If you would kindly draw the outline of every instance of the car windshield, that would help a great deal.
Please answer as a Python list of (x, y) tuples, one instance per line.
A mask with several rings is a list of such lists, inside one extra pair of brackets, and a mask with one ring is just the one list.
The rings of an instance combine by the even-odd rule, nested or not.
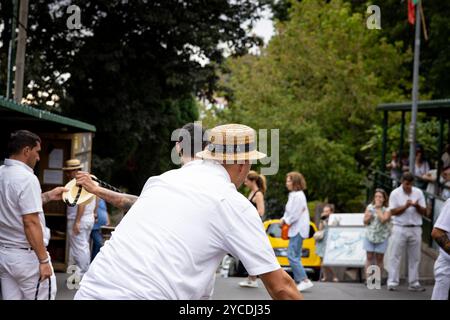
[(276, 238), (281, 238), (281, 227), (280, 223), (273, 223), (269, 225), (266, 231), (269, 236)]
[[(281, 238), (281, 227), (280, 223), (271, 223), (268, 227), (266, 231), (266, 233), (270, 236), (274, 238)], [(315, 231), (311, 224), (310, 226), (309, 234), (309, 238), (313, 237)]]

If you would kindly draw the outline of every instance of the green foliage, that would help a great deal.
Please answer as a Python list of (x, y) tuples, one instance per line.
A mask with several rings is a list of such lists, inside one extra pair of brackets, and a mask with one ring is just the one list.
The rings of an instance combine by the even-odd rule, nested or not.
[(326, 200), (336, 204), (338, 210), (346, 210), (346, 203), (363, 193), (362, 183), (364, 175), (364, 158), (359, 147), (371, 138), (367, 130), (381, 120), (375, 109), (378, 102), (403, 100), (402, 89), (405, 84), (405, 70), (398, 67), (411, 58), (411, 53), (401, 53), (401, 46), (388, 44), (378, 31), (366, 29), (364, 15), (352, 12), (349, 4), (339, 0), (327, 1), (304, 0), (300, 2), (292, 1), (288, 21), (277, 23), (277, 34), (259, 57), (249, 55), (236, 59), (230, 59), (226, 65), (231, 74), (222, 76), (222, 84), (230, 102), (230, 107), (218, 113), (219, 121), (241, 122), (256, 128), (280, 128), (280, 170), (278, 175), (268, 177), (268, 207), (275, 212), (281, 211), (287, 198), (284, 186), (284, 174), (293, 170), (303, 172), (308, 184), (308, 199)]
[[(37, 105), (95, 125), (97, 129), (94, 142), (94, 171), (113, 184), (127, 188), (131, 193), (138, 193), (148, 177), (160, 173), (173, 167), (170, 158), (172, 146), (171, 131), (199, 118), (196, 96), (209, 97), (214, 90), (217, 79), (215, 70), (224, 59), (222, 43), (226, 43), (233, 54), (245, 54), (250, 46), (261, 44), (261, 39), (247, 33), (247, 26), (251, 27), (258, 15), (258, 9), (261, 4), (252, 0), (237, 1), (221, 0), (164, 1), (82, 0), (30, 0), (26, 71), (26, 94), (32, 94)], [(0, 61), (6, 61), (8, 37), (10, 31), (11, 1), (1, 1), (0, 25), (6, 23), (2, 35), (3, 44), (0, 48)], [(69, 30), (66, 25), (67, 15), (66, 10), (70, 4), (77, 4), (81, 10), (81, 30)], [(53, 93), (61, 99), (53, 107), (46, 105)], [(5, 86), (4, 73), (0, 73), (0, 86)], [(205, 65), (199, 62), (200, 58), (210, 62)]]
[[(450, 97), (450, 86), (446, 85), (450, 82), (450, 76), (447, 71), (450, 67), (450, 43), (448, 36), (450, 33), (450, 25), (449, 21), (450, 1), (422, 1), (425, 20), (428, 36), (428, 40), (425, 40), (422, 29), (421, 53), (420, 58), (421, 62), (420, 67), (421, 81), (420, 85), (421, 99), (423, 99), (423, 94), (431, 94), (433, 99), (444, 99)], [(414, 47), (414, 26), (410, 25), (407, 20), (407, 1), (393, 0), (384, 0), (376, 3), (365, 0), (344, 0), (351, 4), (354, 12), (358, 12), (366, 16), (366, 12), (368, 5), (375, 4), (379, 6), (381, 10), (381, 32), (388, 42), (393, 44), (397, 43), (401, 43), (404, 52)], [(271, 7), (276, 19), (282, 21), (288, 20), (288, 11), (293, 1), (297, 2), (302, 0), (267, 0)], [(412, 80), (412, 64), (405, 64), (408, 71), (408, 75), (406, 79)], [(412, 86), (408, 84), (404, 89), (405, 94), (410, 95)]]

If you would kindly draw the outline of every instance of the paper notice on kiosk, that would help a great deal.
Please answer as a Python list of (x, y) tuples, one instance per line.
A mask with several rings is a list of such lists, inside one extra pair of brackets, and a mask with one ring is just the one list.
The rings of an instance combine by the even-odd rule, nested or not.
[(63, 167), (63, 149), (54, 149), (50, 152), (49, 157), (49, 162), (48, 166), (49, 168), (60, 169)]
[(43, 180), (43, 184), (49, 184), (58, 185), (62, 185), (63, 183), (63, 171), (61, 170), (53, 170), (45, 169), (44, 171)]

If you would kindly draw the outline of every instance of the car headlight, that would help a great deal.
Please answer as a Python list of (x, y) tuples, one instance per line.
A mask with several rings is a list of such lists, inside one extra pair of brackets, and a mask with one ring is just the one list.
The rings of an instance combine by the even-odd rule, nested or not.
[[(274, 248), (274, 250), (275, 256), (280, 257), (287, 257), (287, 248)], [(310, 250), (308, 249), (302, 249), (302, 257), (309, 257), (310, 253)]]
[(287, 257), (287, 248), (274, 248), (274, 250), (275, 256), (280, 257)]

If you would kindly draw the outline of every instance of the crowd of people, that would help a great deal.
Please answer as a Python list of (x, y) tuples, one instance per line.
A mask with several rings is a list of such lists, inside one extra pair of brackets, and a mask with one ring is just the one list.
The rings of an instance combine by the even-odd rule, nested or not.
[[(410, 173), (405, 171), (401, 178), (401, 185), (392, 191), (389, 197), (383, 189), (375, 189), (373, 202), (367, 206), (364, 216), (364, 223), (366, 227), (366, 234), (364, 242), (364, 248), (367, 253), (366, 268), (372, 265), (376, 265), (383, 271), (384, 255), (390, 241), (391, 249), (388, 262), (389, 263), (387, 286), (388, 290), (397, 291), (400, 281), (400, 267), (402, 255), (407, 252), (408, 282), (408, 290), (413, 291), (426, 291), (419, 281), (419, 266), (421, 259), (422, 227), (422, 217), (427, 215), (425, 198), (422, 190), (414, 186), (415, 177)], [(447, 300), (449, 296), (450, 284), (450, 243), (449, 239), (450, 227), (450, 199), (445, 204), (435, 224), (431, 235), (440, 247), (440, 254), (435, 264), (435, 284), (431, 299), (440, 300)]]
[[(242, 261), (250, 276), (238, 285), (245, 287), (258, 287), (257, 277), (261, 279), (271, 297), (277, 299), (302, 299), (301, 292), (313, 287), (301, 262), (303, 241), (310, 237), (310, 216), (305, 195), (306, 181), (300, 172), (289, 172), (286, 176), (287, 202), (280, 223), (288, 228), (289, 243), (286, 254), (294, 277), (289, 276), (279, 265), (262, 224), (266, 214), (264, 197), (267, 187), (265, 177), (255, 171), (250, 171), (251, 163), (267, 155), (256, 150), (255, 131), (247, 126), (234, 124), (214, 127), (207, 138), (204, 128), (194, 124), (188, 124), (182, 128), (189, 135), (181, 135), (175, 145), (182, 167), (148, 179), (139, 196), (112, 191), (94, 182), (90, 173), (82, 171), (80, 160), (70, 158), (63, 169), (69, 179), (73, 179), (92, 196), (91, 200), (81, 203), (67, 205), (67, 232), (69, 244), (69, 265), (75, 265), (82, 281), (74, 299), (210, 299), (213, 293), (215, 273), (224, 255), (230, 254)], [(43, 193), (33, 169), (39, 159), (41, 139), (29, 131), (21, 130), (12, 134), (8, 146), (9, 156), (0, 168), (0, 274), (3, 299), (54, 299), (57, 288), (50, 255), (46, 249), (51, 236), (46, 226), (42, 205), (50, 201), (62, 200), (62, 193), (70, 191), (62, 186)], [(375, 190), (373, 202), (367, 206), (364, 216), (366, 231), (364, 247), (367, 253), (366, 266), (376, 265), (383, 271), (384, 257), (389, 241), (392, 249), (389, 259), (388, 291), (396, 291), (399, 285), (401, 255), (408, 252), (408, 289), (412, 291), (425, 291), (419, 280), (419, 266), (421, 255), (422, 217), (428, 213), (423, 191), (414, 186), (415, 176), (403, 171), (400, 178), (401, 184), (389, 195), (382, 189)], [(447, 201), (434, 227), (432, 235), (441, 249), (435, 268), (436, 284), (433, 291), (433, 299), (447, 299), (450, 283), (450, 205)], [(116, 228), (113, 236), (104, 246), (99, 228), (109, 224), (106, 202), (128, 212)], [(328, 203), (324, 208), (315, 237), (317, 255), (323, 257), (329, 229), (328, 219), (335, 209)], [(338, 278), (331, 268), (323, 267), (320, 280), (338, 282)], [(428, 171), (423, 158), (418, 151), (416, 169)], [(250, 192), (246, 199), (238, 190), (243, 183)], [(450, 170), (445, 167), (442, 172), (444, 179), (450, 179)], [(395, 161), (391, 165), (392, 170), (397, 169)]]
[[(434, 169), (432, 168), (425, 154), (423, 146), (418, 144), (416, 150), (414, 169), (415, 181), (415, 185), (426, 192), (428, 198), (431, 198), (437, 195), (444, 200), (450, 199), (450, 144), (446, 144), (445, 151), (437, 162)], [(386, 167), (390, 172), (390, 179), (391, 177), (393, 187), (397, 187), (401, 182), (401, 177), (404, 172), (409, 172), (410, 168), (409, 161), (406, 153), (403, 153), (401, 159), (395, 150), (391, 155), (391, 159)], [(437, 176), (439, 171), (440, 173), (439, 180)]]

